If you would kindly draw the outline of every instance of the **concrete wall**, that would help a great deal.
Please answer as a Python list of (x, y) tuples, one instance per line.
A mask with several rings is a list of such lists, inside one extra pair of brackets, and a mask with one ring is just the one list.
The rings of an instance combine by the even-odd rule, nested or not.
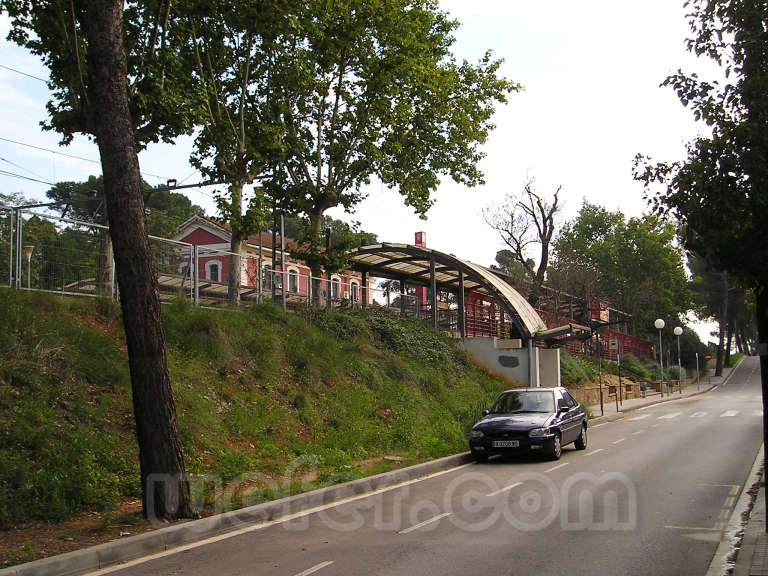
[(555, 387), (560, 386), (561, 382), (560, 375), (560, 349), (548, 349), (538, 348), (539, 372), (539, 385), (543, 387)]
[[(527, 386), (529, 379), (529, 350), (525, 348), (509, 348), (505, 347), (510, 341), (499, 340), (494, 338), (465, 338), (459, 341), (461, 345), (470, 356), (474, 362), (496, 375), (514, 384)], [(510, 342), (514, 345), (518, 343)]]
[(461, 339), (460, 344), (475, 362), (490, 372), (508, 381), (512, 384), (534, 387), (554, 387), (560, 385), (560, 349), (522, 348), (519, 340), (506, 340), (495, 338), (478, 337)]

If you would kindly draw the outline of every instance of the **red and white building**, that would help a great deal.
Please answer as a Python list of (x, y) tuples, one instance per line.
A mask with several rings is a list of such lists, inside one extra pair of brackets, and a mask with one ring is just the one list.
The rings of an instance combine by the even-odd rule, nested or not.
[[(310, 267), (291, 254), (299, 246), (294, 239), (285, 237), (285, 267), (281, 265), (281, 241), (278, 233), (275, 242), (275, 258), (273, 263), (273, 237), (269, 231), (247, 237), (246, 248), (241, 260), (241, 286), (245, 289), (240, 296), (245, 298), (257, 294), (259, 287), (259, 263), (261, 262), (262, 276), (264, 284), (261, 288), (263, 294), (271, 292), (273, 280), (278, 291), (285, 281), (288, 296), (308, 298), (310, 291)], [(230, 252), (231, 233), (227, 225), (205, 217), (194, 216), (182, 223), (174, 240), (196, 246), (198, 250), (198, 279), (210, 286), (227, 286), (231, 263)], [(333, 301), (347, 301), (360, 304), (362, 300), (362, 278), (360, 272), (347, 271), (337, 274), (331, 274), (330, 281), (324, 272), (322, 276), (322, 298), (326, 298), (329, 289)], [(178, 272), (183, 273), (187, 263), (180, 263)]]

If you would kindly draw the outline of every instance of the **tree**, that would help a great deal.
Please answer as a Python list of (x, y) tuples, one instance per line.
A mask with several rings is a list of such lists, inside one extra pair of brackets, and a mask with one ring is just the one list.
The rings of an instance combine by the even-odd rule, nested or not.
[[(563, 187), (558, 187), (554, 192), (551, 202), (536, 193), (533, 179), (524, 184), (523, 194), (519, 197), (507, 196), (505, 203), (494, 209), (485, 211), (486, 222), (496, 231), (511, 250), (515, 260), (523, 269), (531, 284), (528, 296), (529, 302), (536, 307), (549, 263), (550, 245), (555, 229), (555, 216), (559, 209), (558, 196)], [(534, 245), (539, 245), (539, 259), (538, 266), (534, 268), (534, 263), (529, 257), (529, 248)]]
[[(67, 143), (79, 132), (94, 137), (99, 148), (104, 182), (105, 201), (113, 244), (129, 360), (145, 514), (168, 519), (192, 516), (189, 491), (177, 430), (176, 415), (167, 367), (156, 276), (147, 234), (137, 151), (145, 142), (167, 140), (190, 128), (190, 108), (178, 107), (188, 77), (172, 49), (175, 30), (170, 4), (155, 2), (125, 5), (117, 0), (36, 2), (29, 0), (5, 0), (3, 5), (13, 20), (9, 38), (42, 58), (50, 72), (53, 95), (48, 107), (50, 118), (46, 127), (60, 132)], [(154, 476), (159, 474), (168, 481), (149, 484)]]
[[(450, 51), (457, 23), (438, 10), (433, 0), (396, 0), (383, 4), (377, 0), (352, 0), (348, 2), (303, 1), (292, 18), (296, 22), (276, 58), (274, 93), (283, 151), (265, 185), (270, 193), (283, 200), (283, 206), (309, 218), (308, 250), (318, 256), (323, 248), (322, 234), (323, 216), (330, 207), (341, 206), (350, 212), (363, 197), (362, 187), (374, 176), (389, 187), (398, 189), (406, 204), (423, 216), (432, 204), (431, 198), (444, 174), (457, 182), (472, 186), (484, 181), (477, 162), (484, 156), (480, 148), (493, 126), (490, 121), (496, 103), (506, 101), (506, 96), (520, 87), (498, 75), (500, 63), (487, 54), (477, 64), (457, 63)], [(321, 276), (320, 259), (315, 259), (311, 266), (314, 277)]]
[(632, 315), (634, 327), (641, 335), (652, 336), (654, 318), (680, 319), (692, 306), (681, 248), (675, 246), (676, 228), (652, 215), (626, 220), (620, 211), (613, 212), (585, 201), (576, 218), (564, 224), (554, 243), (550, 276), (559, 279), (565, 290), (583, 297), (588, 303), (594, 297), (606, 298), (614, 306)]
[(283, 1), (239, 2), (235, 0), (218, 0), (214, 2), (188, 2), (189, 67), (198, 85), (204, 105), (200, 128), (190, 162), (210, 179), (228, 184), (227, 194), (217, 196), (218, 210), (231, 230), (228, 294), (230, 302), (239, 303), (242, 268), (241, 258), (248, 236), (268, 225), (268, 210), (275, 205), (264, 196), (263, 188), (257, 187), (243, 211), (245, 187), (252, 184), (273, 165), (280, 152), (280, 133), (275, 119), (277, 94), (280, 90), (275, 78), (285, 28), (291, 21), (292, 3)]
[[(60, 209), (75, 219), (104, 226), (108, 225), (103, 176), (90, 176), (85, 182), (65, 181), (59, 182), (46, 192), (47, 198), (60, 203)], [(195, 205), (183, 194), (175, 193), (163, 188), (157, 189), (142, 181), (147, 230), (149, 234), (168, 238), (183, 221), (195, 214), (203, 215), (204, 211), (199, 206)], [(98, 293), (105, 294), (112, 281), (112, 271), (111, 260), (112, 244), (108, 229), (99, 229), (98, 234), (99, 249), (97, 258), (96, 283)]]
[(715, 269), (727, 272), (731, 278), (754, 291), (760, 350), (764, 415), (764, 439), (768, 444), (768, 266), (768, 246), (764, 237), (764, 226), (768, 213), (768, 31), (765, 25), (768, 15), (766, 4), (757, 0), (691, 0), (689, 21), (692, 34), (687, 47), (698, 56), (706, 56), (724, 69), (726, 80), (719, 82), (700, 80), (696, 74), (686, 75), (681, 71), (667, 78), (664, 84), (675, 89), (681, 102), (692, 109), (695, 119), (704, 121), (711, 130), (711, 136), (702, 136), (690, 142), (684, 161), (654, 163), (643, 157), (636, 158), (636, 177), (647, 186), (650, 201), (658, 213), (671, 215), (687, 225), (686, 246), (707, 259)]
[[(505, 274), (519, 282), (521, 280), (526, 276), (526, 268), (517, 261), (513, 252), (508, 249), (502, 249), (496, 253), (495, 260), (495, 264), (491, 264), (491, 268), (499, 270)], [(536, 263), (531, 259), (528, 260), (532, 268)]]

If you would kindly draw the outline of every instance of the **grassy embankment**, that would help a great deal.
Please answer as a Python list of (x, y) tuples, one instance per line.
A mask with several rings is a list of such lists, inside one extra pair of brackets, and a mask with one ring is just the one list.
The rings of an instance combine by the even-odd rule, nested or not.
[[(420, 321), (401, 319), (382, 310), (317, 313), (305, 319), (266, 304), (243, 312), (202, 310), (180, 302), (164, 308), (164, 324), (168, 342), (168, 360), (188, 472), (215, 475), (226, 482), (247, 472), (252, 474), (239, 503), (253, 503), (313, 485), (331, 484), (376, 472), (391, 464), (380, 459), (385, 455), (399, 455), (406, 464), (465, 450), (467, 429), (505, 384), (476, 369), (450, 339)], [(109, 302), (0, 290), (0, 528), (5, 529), (30, 521), (61, 521), (85, 511), (113, 510), (140, 492), (126, 356), (117, 308)]]

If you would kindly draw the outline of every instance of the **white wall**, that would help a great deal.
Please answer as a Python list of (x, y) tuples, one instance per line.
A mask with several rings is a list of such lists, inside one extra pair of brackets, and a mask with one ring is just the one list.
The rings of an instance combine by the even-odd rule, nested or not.
[(555, 387), (560, 386), (560, 349), (538, 349), (539, 364), (539, 382), (541, 387)]
[[(520, 386), (539, 387), (553, 387), (560, 386), (560, 349), (526, 348), (518, 348), (519, 341), (490, 338), (465, 338), (460, 340), (460, 344), (473, 360), (477, 364), (494, 374), (513, 384)], [(530, 370), (531, 365), (534, 369)]]
[(464, 338), (459, 341), (460, 344), (475, 362), (490, 372), (516, 385), (529, 386), (529, 361), (527, 348), (497, 348), (498, 340), (491, 338)]

